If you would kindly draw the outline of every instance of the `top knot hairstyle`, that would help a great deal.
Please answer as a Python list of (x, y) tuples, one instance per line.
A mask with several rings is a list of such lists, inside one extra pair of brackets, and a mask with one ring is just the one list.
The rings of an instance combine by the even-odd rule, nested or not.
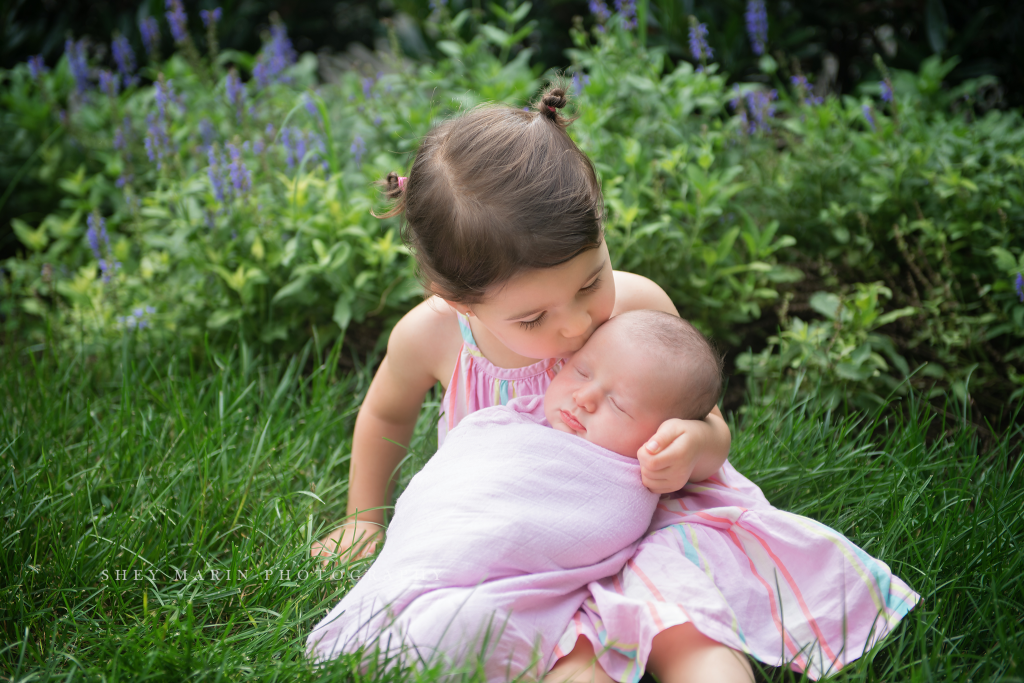
[(554, 267), (587, 250), (599, 247), (602, 240), (603, 199), (594, 166), (568, 135), (567, 128), (572, 121), (559, 113), (568, 103), (567, 89), (557, 85), (548, 89), (529, 111), (501, 105), (483, 105), (437, 126), (424, 138), (407, 179), (391, 173), (384, 179), (385, 196), (395, 203), (381, 218), (404, 214), (403, 238), (415, 253), (421, 277), (432, 291), (453, 302), (478, 303), (487, 295), (488, 290), (527, 270)]

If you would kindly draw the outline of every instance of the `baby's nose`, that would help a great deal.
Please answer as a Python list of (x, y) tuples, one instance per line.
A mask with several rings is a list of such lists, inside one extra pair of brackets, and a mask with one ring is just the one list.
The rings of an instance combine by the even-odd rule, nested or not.
[(582, 387), (575, 392), (574, 391), (573, 397), (578, 406), (582, 407), (588, 412), (593, 412), (596, 405), (594, 394), (594, 392), (587, 387)]

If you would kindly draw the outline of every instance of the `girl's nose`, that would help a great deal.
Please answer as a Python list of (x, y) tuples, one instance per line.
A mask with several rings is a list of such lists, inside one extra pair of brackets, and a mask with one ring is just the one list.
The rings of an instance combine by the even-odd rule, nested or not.
[(590, 326), (592, 319), (588, 310), (584, 307), (579, 307), (570, 314), (563, 326), (563, 335), (567, 338), (573, 338), (578, 337), (586, 333)]

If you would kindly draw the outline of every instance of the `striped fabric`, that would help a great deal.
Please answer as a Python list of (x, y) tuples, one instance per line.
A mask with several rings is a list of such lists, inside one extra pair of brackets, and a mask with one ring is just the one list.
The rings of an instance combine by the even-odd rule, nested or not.
[(482, 355), (474, 339), (466, 316), (458, 315), (463, 341), (458, 360), (442, 402), (440, 417), (438, 425), (438, 447), (442, 444), (448, 432), (464, 418), (479, 409), (496, 405), (507, 405), (509, 400), (522, 396), (543, 395), (551, 380), (564, 364), (564, 359), (547, 359), (522, 368), (508, 369), (495, 366)]
[(881, 640), (918, 602), (920, 597), (890, 571), (888, 566), (864, 552), (838, 532), (811, 519), (773, 508), (757, 487), (726, 462), (716, 476), (661, 499), (647, 536), (620, 574), (590, 584), (591, 596), (561, 638), (556, 656), (566, 655), (581, 634), (590, 640), (604, 670), (623, 683), (640, 680), (654, 635), (669, 627), (690, 622), (710, 638), (774, 666), (789, 666), (815, 679), (837, 672)]
[[(567, 654), (581, 634), (590, 640), (604, 670), (621, 683), (635, 683), (642, 676), (654, 635), (671, 626), (692, 623), (706, 636), (773, 666), (789, 666), (816, 679), (834, 673), (859, 657), (885, 636), (921, 599), (882, 562), (870, 556), (838, 532), (811, 519), (773, 508), (758, 488), (726, 462), (715, 476), (662, 498), (647, 535), (621, 573), (590, 584), (591, 596), (562, 634), (555, 656)], [(464, 343), (442, 404), (438, 443), (464, 417), (481, 408), (505, 403), (513, 397), (542, 394), (563, 363), (559, 358), (512, 370), (495, 367), (479, 352), (466, 319), (459, 317)]]

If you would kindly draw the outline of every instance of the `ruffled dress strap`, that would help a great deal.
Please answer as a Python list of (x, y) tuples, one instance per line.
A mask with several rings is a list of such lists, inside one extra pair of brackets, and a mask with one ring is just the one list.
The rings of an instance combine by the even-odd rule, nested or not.
[(564, 359), (556, 358), (543, 360), (525, 367), (509, 369), (493, 365), (481, 352), (474, 339), (468, 317), (460, 313), (458, 321), (463, 341), (457, 362), (443, 398), (438, 425), (438, 446), (442, 444), (448, 432), (452, 429), (465, 417), (479, 409), (497, 405), (505, 405), (514, 398), (544, 394), (551, 380), (564, 364)]

